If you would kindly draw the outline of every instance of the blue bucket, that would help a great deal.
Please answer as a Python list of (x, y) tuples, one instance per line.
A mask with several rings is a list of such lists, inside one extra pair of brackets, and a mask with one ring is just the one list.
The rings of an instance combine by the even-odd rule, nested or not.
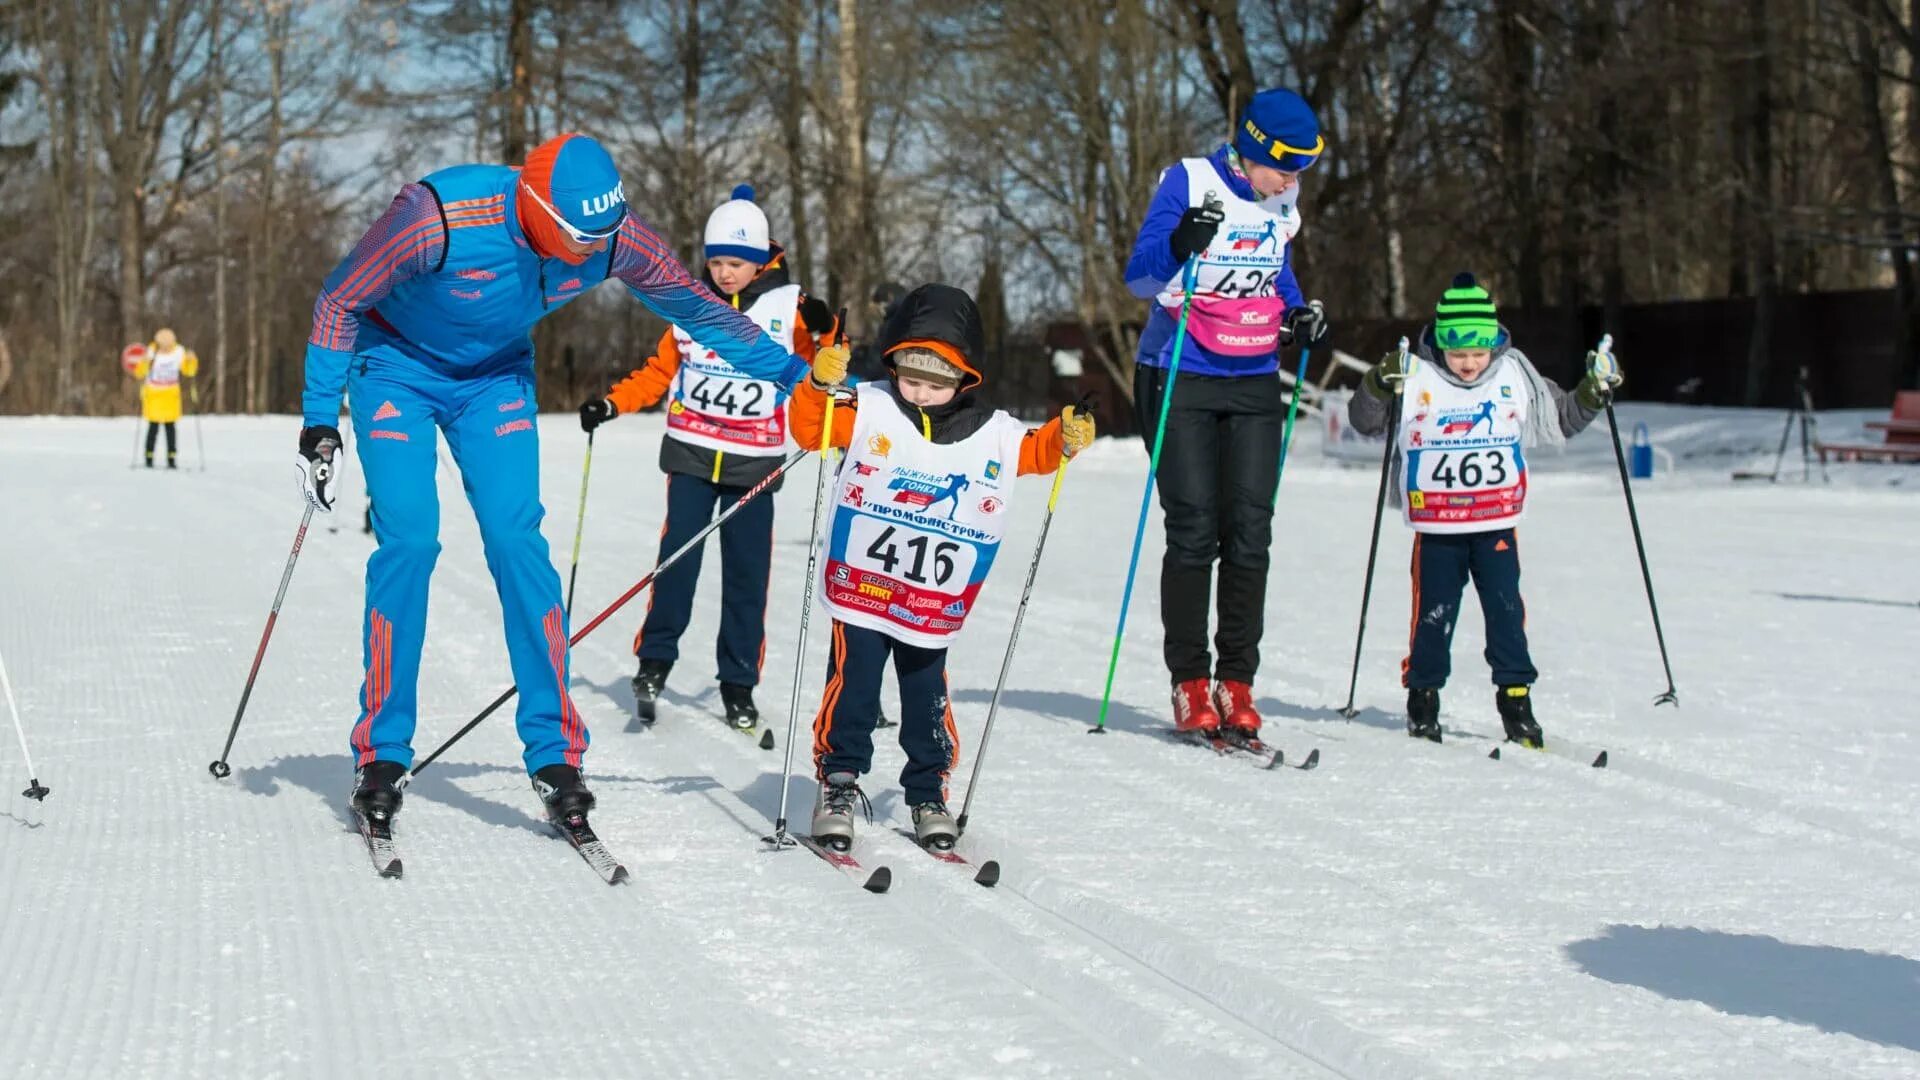
[(1629, 459), (1629, 474), (1636, 479), (1651, 479), (1654, 474), (1654, 457), (1648, 429), (1644, 422), (1636, 425), (1633, 433)]

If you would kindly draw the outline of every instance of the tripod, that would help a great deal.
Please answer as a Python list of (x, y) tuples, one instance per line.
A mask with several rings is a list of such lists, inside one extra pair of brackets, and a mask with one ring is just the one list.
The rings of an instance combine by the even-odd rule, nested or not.
[[(1802, 365), (1797, 371), (1795, 387), (1795, 401), (1785, 420), (1776, 455), (1775, 465), (1770, 473), (1762, 474), (1756, 471), (1736, 472), (1733, 478), (1738, 480), (1766, 478), (1770, 483), (1777, 482), (1791, 436), (1797, 424), (1803, 468), (1803, 480), (1810, 482), (1813, 457), (1811, 447), (1817, 440), (1817, 419), (1808, 383), (1809, 371)], [(1823, 483), (1829, 481), (1824, 459), (1820, 460)]]

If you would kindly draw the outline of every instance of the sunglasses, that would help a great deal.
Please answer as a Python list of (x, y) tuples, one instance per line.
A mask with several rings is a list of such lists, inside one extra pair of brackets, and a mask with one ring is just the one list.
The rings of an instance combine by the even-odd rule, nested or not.
[(554, 208), (522, 181), (520, 187), (547, 215), (562, 231), (578, 244), (589, 245), (611, 238), (619, 232), (627, 215), (627, 206), (622, 203), (620, 216), (609, 228), (592, 232), (582, 231), (571, 224)]

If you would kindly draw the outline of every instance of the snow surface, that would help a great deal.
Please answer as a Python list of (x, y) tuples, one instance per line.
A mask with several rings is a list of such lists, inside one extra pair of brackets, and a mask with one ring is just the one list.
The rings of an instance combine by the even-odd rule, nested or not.
[[(876, 824), (866, 854), (894, 867), (894, 892), (875, 898), (803, 851), (765, 852), (781, 759), (720, 726), (709, 648), (717, 609), (716, 552), (656, 730), (624, 731), (637, 602), (575, 650), (575, 698), (597, 735), (589, 760), (601, 834), (635, 874), (609, 889), (539, 822), (508, 717), (494, 717), (418, 779), (397, 825), (407, 878), (378, 880), (345, 816), (365, 553), (354, 473), (336, 517), (315, 520), (223, 783), (210, 778), (299, 517), (290, 418), (208, 418), (203, 474), (186, 424), (181, 474), (128, 470), (130, 421), (0, 420), (0, 642), (49, 800), (32, 804), (10, 730), (0, 747), (0, 1054), (18, 1076), (1515, 1077), (1911, 1077), (1920, 1073), (1920, 737), (1911, 692), (1920, 625), (1915, 469), (1853, 464), (1803, 483), (1796, 447), (1778, 484), (1731, 481), (1732, 469), (1771, 468), (1781, 413), (1623, 407), (1623, 434), (1644, 418), (1676, 467), (1637, 489), (1681, 707), (1652, 705), (1664, 684), (1604, 423), (1537, 467), (1524, 559), (1541, 719), (1549, 735), (1612, 751), (1609, 770), (1520, 750), (1485, 759), (1497, 728), (1474, 602), (1461, 622), (1444, 714), (1458, 745), (1413, 744), (1399, 729), (1409, 533), (1387, 518), (1354, 723), (1341, 720), (1377, 472), (1327, 461), (1306, 424), (1281, 491), (1261, 696), (1272, 738), (1296, 758), (1319, 747), (1320, 770), (1263, 772), (1161, 738), (1166, 695), (1157, 622), (1158, 509), (1150, 526), (1108, 735), (1091, 737), (1145, 467), (1138, 442), (1104, 440), (1071, 467), (988, 759), (967, 843), (1005, 862), (1005, 882), (987, 892)], [(421, 686), (423, 754), (506, 686), (498, 609), (456, 477), (443, 470), (443, 544)], [(597, 611), (651, 566), (662, 509), (657, 417), (620, 419), (598, 437), (575, 622)], [(950, 662), (967, 776), (1045, 498), (1045, 481), (1028, 479), (1000, 570)], [(763, 710), (784, 735), (814, 465), (782, 491)], [(544, 421), (548, 537), (565, 574), (584, 439), (567, 416)], [(869, 788), (880, 824), (902, 826), (898, 748), (883, 739)], [(806, 670), (803, 725), (819, 694), (826, 635), (814, 634)], [(792, 812), (803, 818), (814, 794), (802, 744)], [(1822, 416), (1828, 439), (1856, 438), (1862, 413)]]

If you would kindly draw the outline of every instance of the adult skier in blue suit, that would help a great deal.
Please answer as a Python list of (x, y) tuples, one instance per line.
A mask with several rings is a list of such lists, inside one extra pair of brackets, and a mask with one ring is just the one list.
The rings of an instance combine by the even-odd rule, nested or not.
[(332, 507), (341, 395), (347, 393), (379, 546), (368, 560), (363, 638), (365, 676), (351, 743), (357, 769), (353, 805), (364, 814), (397, 812), (418, 710), (415, 685), (426, 626), (429, 579), (439, 552), (435, 434), (443, 433), (463, 478), (503, 609), (505, 637), (519, 699), (516, 723), (533, 786), (556, 821), (591, 810), (593, 798), (580, 773), (589, 733), (567, 693), (569, 632), (559, 582), (542, 535), (532, 326), (609, 278), (618, 278), (650, 311), (695, 333), (737, 368), (787, 386), (806, 373), (807, 366), (689, 276), (655, 232), (630, 213), (616, 165), (604, 147), (586, 135), (564, 134), (534, 149), (522, 167), (476, 164), (449, 167), (407, 185), (321, 286), (307, 348), (300, 453), (305, 496), (321, 511)]

